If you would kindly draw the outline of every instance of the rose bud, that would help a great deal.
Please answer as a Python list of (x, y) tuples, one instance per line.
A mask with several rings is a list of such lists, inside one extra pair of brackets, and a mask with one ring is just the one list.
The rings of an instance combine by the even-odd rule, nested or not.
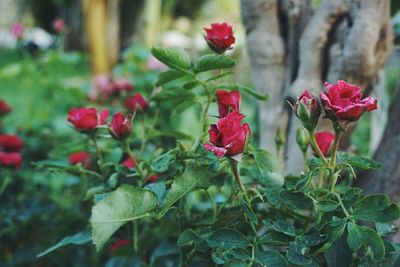
[(319, 117), (321, 113), (321, 109), (317, 98), (308, 91), (306, 89), (298, 98), (295, 104), (294, 109), (295, 115), (299, 118), (303, 125), (307, 130), (314, 130), (318, 122)]
[(138, 93), (133, 96), (128, 97), (125, 101), (125, 107), (130, 111), (136, 111), (138, 112), (146, 110), (148, 107), (148, 101), (139, 93)]
[(16, 152), (20, 151), (23, 146), (23, 142), (18, 136), (14, 135), (4, 134), (5, 135), (0, 135), (0, 150), (3, 150), (9, 152)]
[[(332, 133), (327, 131), (322, 131), (324, 132), (319, 132), (314, 134), (317, 144), (321, 151), (324, 156), (328, 156), (330, 153), (331, 152), (335, 137), (336, 136)], [(316, 155), (315, 151), (314, 150), (314, 155)]]
[(308, 132), (303, 128), (298, 128), (296, 132), (296, 141), (300, 148), (303, 152), (306, 152), (310, 141), (310, 137)]
[(116, 113), (115, 113), (110, 124), (109, 123), (108, 128), (110, 133), (115, 139), (120, 140), (126, 139), (130, 134), (132, 130), (132, 124), (129, 118), (127, 118), (120, 112)]
[(204, 148), (215, 154), (216, 156), (220, 158), (224, 156), (234, 156), (243, 152), (246, 144), (247, 139), (251, 132), (249, 125), (246, 123), (241, 125), (241, 121), (245, 116), (237, 112), (232, 112), (225, 117), (218, 120), (217, 124), (212, 124), (209, 129), (210, 143), (212, 144), (204, 144)]
[(325, 87), (329, 90), (321, 93), (321, 98), (323, 106), (327, 116), (334, 121), (344, 121), (351, 122), (356, 121), (362, 116), (365, 111), (371, 111), (377, 109), (377, 100), (370, 96), (363, 99), (362, 98), (361, 88), (341, 80), (334, 84), (325, 83)]
[(82, 152), (78, 152), (70, 154), (68, 158), (69, 164), (72, 165), (82, 164), (83, 166), (88, 167), (90, 166), (90, 154), (85, 151), (80, 151)]
[(156, 182), (159, 178), (159, 175), (155, 174), (152, 174), (154, 175), (150, 175), (148, 178), (148, 181), (152, 183)]
[(232, 26), (225, 22), (223, 23), (215, 23), (211, 24), (210, 28), (204, 28), (206, 35), (204, 36), (207, 43), (210, 48), (211, 49), (215, 52), (219, 54), (224, 53), (227, 49), (231, 49), (232, 46), (235, 42), (235, 38), (233, 35), (233, 31)]
[(239, 112), (240, 94), (240, 92), (236, 90), (234, 91), (217, 90), (216, 93), (218, 107), (218, 111), (220, 116), (220, 118), (224, 117), (229, 113), (233, 111), (234, 112)]
[(117, 94), (118, 93), (122, 91), (132, 91), (134, 89), (134, 85), (127, 79), (121, 78), (117, 78), (115, 79), (114, 80), (114, 90)]
[(58, 18), (53, 21), (52, 26), (53, 30), (58, 33), (63, 33), (65, 29), (65, 24), (63, 19), (62, 18)]
[(133, 169), (135, 168), (137, 163), (136, 164), (136, 160), (129, 157), (130, 158), (125, 159), (122, 164), (123, 164), (123, 166), (129, 169)]
[(104, 109), (98, 114), (96, 109), (94, 108), (74, 108), (70, 110), (67, 120), (73, 125), (76, 130), (83, 132), (89, 132), (95, 129), (97, 126), (104, 125), (107, 117), (108, 117), (108, 110)]
[(9, 153), (1, 151), (0, 152), (0, 165), (1, 165), (8, 168), (14, 169), (18, 169), (21, 167), (22, 161), (22, 157), (20, 153), (14, 152)]
[(117, 250), (121, 247), (124, 246), (128, 246), (130, 243), (130, 241), (125, 239), (121, 239), (117, 241), (112, 244), (110, 249), (111, 253), (115, 252)]
[(4, 100), (0, 99), (0, 117), (6, 115), (12, 111), (11, 107), (7, 104)]
[(11, 32), (16, 39), (18, 40), (22, 39), (24, 31), (24, 27), (22, 23), (17, 22), (13, 24), (11, 28)]

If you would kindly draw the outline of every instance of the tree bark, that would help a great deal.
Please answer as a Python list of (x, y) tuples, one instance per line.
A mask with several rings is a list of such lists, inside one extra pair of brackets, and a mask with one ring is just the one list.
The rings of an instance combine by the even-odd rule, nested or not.
[[(389, 0), (323, 0), (314, 13), (310, 1), (290, 0), (241, 0), (242, 5), (243, 19), (247, 32), (248, 49), (251, 62), (254, 86), (260, 92), (270, 94), (270, 101), (260, 104), (260, 142), (262, 146), (274, 152), (274, 134), (278, 128), (286, 129), (287, 135), (285, 173), (294, 173), (299, 171), (303, 165), (301, 154), (295, 143), (295, 132), (300, 125), (291, 112), (284, 108), (286, 99), (294, 101), (300, 92), (307, 89), (319, 95), (325, 81), (332, 83), (342, 79), (365, 88), (371, 88), (376, 78), (377, 74), (384, 64), (392, 48), (392, 35), (389, 12)], [(330, 122), (324, 122), (321, 129), (331, 129)]]

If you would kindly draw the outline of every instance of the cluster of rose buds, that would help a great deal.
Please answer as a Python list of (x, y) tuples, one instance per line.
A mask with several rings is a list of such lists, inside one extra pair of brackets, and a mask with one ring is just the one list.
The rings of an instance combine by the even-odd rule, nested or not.
[(227, 156), (232, 157), (242, 153), (244, 150), (248, 138), (251, 133), (250, 126), (246, 123), (242, 124), (241, 121), (245, 116), (239, 113), (239, 109), (240, 95), (239, 91), (233, 91), (217, 90), (216, 94), (219, 114), (220, 118), (216, 124), (211, 124), (210, 129), (209, 127), (210, 144), (204, 144), (204, 148), (215, 154), (218, 157), (222, 157)]
[[(0, 165), (9, 168), (13, 169), (17, 169), (21, 167), (22, 161), (22, 156), (21, 151), (23, 147), (23, 142), (17, 135), (7, 134), (0, 134)], [(11, 108), (4, 100), (0, 99), (0, 120), (6, 115), (10, 113), (12, 110)]]
[[(377, 100), (370, 96), (362, 98), (361, 88), (341, 80), (340, 80), (333, 84), (325, 83), (326, 91), (322, 92), (319, 99), (308, 91), (306, 90), (299, 96), (295, 104), (294, 109), (295, 114), (300, 120), (305, 128), (310, 132), (314, 132), (318, 122), (322, 108), (326, 115), (334, 124), (335, 131), (342, 130), (350, 123), (358, 120), (363, 115), (365, 111), (371, 111), (377, 109)], [(326, 132), (315, 133), (315, 138), (321, 151), (325, 156), (329, 154), (332, 148), (335, 137), (334, 133)]]
[(91, 91), (89, 94), (89, 98), (93, 100), (100, 98), (104, 99), (108, 99), (111, 97), (120, 95), (123, 92), (129, 92), (134, 89), (134, 85), (127, 79), (120, 77), (113, 77), (107, 74), (98, 74), (93, 79), (93, 86)]

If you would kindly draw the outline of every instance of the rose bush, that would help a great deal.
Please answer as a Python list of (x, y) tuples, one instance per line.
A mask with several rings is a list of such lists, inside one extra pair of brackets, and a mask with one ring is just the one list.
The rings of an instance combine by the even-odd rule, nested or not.
[[(357, 170), (379, 168), (379, 162), (338, 150), (341, 137), (347, 125), (366, 112), (376, 108), (376, 101), (371, 98), (363, 99), (355, 86), (342, 82), (330, 87), (319, 98), (306, 91), (300, 95), (293, 108), (304, 127), (300, 130), (297, 138), (306, 160), (302, 173), (284, 176), (277, 156), (259, 148), (252, 138), (249, 123), (243, 123), (246, 113), (239, 109), (240, 99), (248, 96), (263, 101), (268, 97), (237, 83), (226, 83), (224, 78), (236, 63), (232, 58), (221, 53), (233, 45), (232, 27), (227, 24), (214, 24), (207, 31), (206, 40), (215, 52), (192, 59), (185, 50), (178, 48), (152, 48), (152, 55), (169, 68), (158, 74), (155, 86), (135, 84), (132, 96), (116, 98), (104, 103), (114, 116), (110, 118), (97, 112), (100, 108), (72, 108), (66, 120), (77, 130), (74, 134), (74, 146), (93, 155), (93, 163), (88, 169), (82, 164), (72, 165), (67, 162), (67, 154), (55, 151), (55, 159), (36, 162), (38, 168), (77, 176), (77, 190), (86, 206), (92, 206), (86, 215), (90, 225), (89, 229), (80, 224), (82, 228), (53, 246), (39, 254), (40, 258), (64, 245), (93, 243), (102, 257), (109, 260), (107, 264), (154, 266), (348, 266), (394, 266), (399, 256), (398, 246), (387, 237), (396, 230), (392, 223), (400, 217), (399, 207), (383, 194), (368, 195), (350, 185)], [(315, 133), (323, 109), (330, 119), (335, 131), (333, 135)], [(176, 129), (173, 119), (190, 109), (199, 117), (184, 128)], [(119, 66), (116, 71), (118, 75), (131, 68)], [(124, 108), (130, 112), (127, 117), (121, 112)], [(311, 149), (317, 156), (306, 153)], [(283, 139), (277, 138), (282, 146)]]

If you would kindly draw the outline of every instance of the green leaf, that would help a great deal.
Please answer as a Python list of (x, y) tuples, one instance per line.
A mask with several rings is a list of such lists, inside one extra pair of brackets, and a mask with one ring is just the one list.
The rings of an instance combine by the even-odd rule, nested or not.
[(157, 198), (156, 194), (148, 190), (139, 189), (129, 185), (122, 185), (116, 190), (110, 193), (103, 199), (93, 206), (90, 221), (92, 229), (92, 238), (97, 250), (99, 251), (117, 229), (118, 230), (123, 225), (128, 222), (143, 217), (157, 206)]
[(396, 232), (396, 226), (392, 223), (375, 223), (375, 227), (378, 234), (383, 237), (395, 232)]
[(346, 242), (344, 235), (342, 237), (338, 239), (334, 242), (333, 243), (324, 254), (326, 261), (328, 267), (338, 267), (351, 266), (352, 258), (352, 251), (347, 247)]
[(353, 214), (356, 219), (363, 220), (367, 220), (377, 222), (382, 222), (382, 223), (394, 221), (400, 217), (400, 211), (399, 207), (395, 204), (391, 204), (390, 199), (386, 195), (380, 194), (370, 195), (365, 197), (356, 203)]
[(246, 237), (240, 232), (234, 229), (224, 228), (217, 230), (210, 235), (207, 239), (207, 241), (210, 247), (219, 247), (225, 249), (241, 248), (245, 248), (249, 246), (251, 244), (250, 243)]
[(298, 191), (285, 190), (280, 193), (280, 197), (282, 201), (290, 207), (296, 209), (311, 209), (313, 206), (313, 202), (311, 198), (306, 195), (302, 192)]
[(294, 264), (301, 265), (310, 265), (313, 261), (308, 257), (306, 255), (308, 248), (304, 243), (296, 241), (290, 243), (289, 249), (287, 251), (286, 256), (289, 262)]
[(194, 100), (195, 96), (193, 92), (185, 90), (179, 87), (172, 87), (174, 88), (170, 88), (166, 89), (164, 88), (151, 99), (158, 102), (170, 101), (177, 102), (179, 102), (190, 99)]
[(360, 228), (362, 233), (363, 243), (370, 248), (370, 249), (372, 253), (372, 260), (376, 261), (376, 262), (380, 261), (384, 258), (385, 254), (385, 247), (383, 241), (379, 235), (372, 229), (366, 226), (362, 226), (358, 228)]
[(246, 249), (240, 248), (235, 248), (237, 249), (230, 250), (227, 254), (232, 257), (237, 259), (245, 261), (250, 259), (251, 257)]
[(235, 60), (230, 57), (223, 55), (208, 54), (208, 55), (201, 56), (196, 62), (194, 66), (194, 72), (197, 73), (203, 72), (211, 70), (218, 69), (230, 68), (234, 66), (235, 64)]
[(271, 232), (262, 236), (258, 241), (258, 242), (262, 244), (266, 244), (272, 246), (277, 246), (288, 245), (292, 240), (293, 242), (293, 238), (287, 235), (275, 232)]
[(288, 262), (286, 260), (284, 256), (283, 256), (278, 252), (276, 251), (266, 250), (261, 252), (256, 255), (256, 261), (261, 264), (270, 267), (283, 267), (288, 266)]
[(69, 244), (80, 245), (88, 243), (91, 239), (91, 236), (90, 231), (83, 231), (71, 236), (68, 236), (64, 238), (60, 241), (54, 245), (37, 255), (38, 258), (46, 255), (50, 253), (59, 248)]
[(324, 201), (319, 201), (318, 204), (319, 209), (325, 212), (330, 212), (335, 210), (339, 205), (340, 204), (332, 200), (322, 200)]
[(171, 188), (167, 194), (165, 199), (164, 204), (158, 216), (163, 216), (167, 212), (171, 206), (181, 198), (187, 194), (195, 189), (201, 188), (205, 188), (209, 185), (209, 181), (212, 177), (209, 172), (203, 169), (205, 168), (200, 168), (192, 166), (187, 167), (182, 175), (175, 179), (171, 187)]
[(293, 225), (289, 223), (285, 220), (279, 219), (275, 221), (274, 221), (267, 219), (268, 220), (264, 220), (263, 222), (267, 227), (268, 228), (274, 231), (285, 234), (291, 236), (296, 236), (295, 229)]
[(311, 228), (307, 233), (305, 233), (298, 237), (299, 240), (303, 241), (306, 245), (311, 246), (316, 246), (320, 244), (322, 242), (326, 240), (326, 235), (322, 234), (321, 234), (319, 230), (315, 228)]
[(202, 239), (191, 229), (187, 229), (181, 233), (178, 238), (177, 245), (180, 246), (186, 246), (192, 243), (193, 242), (199, 241)]
[(152, 161), (151, 165), (152, 171), (158, 173), (162, 173), (168, 170), (170, 165), (176, 160), (176, 152), (178, 152), (174, 149), (173, 149), (161, 155), (154, 160)]
[(338, 162), (344, 162), (351, 165), (352, 167), (356, 167), (362, 169), (376, 169), (381, 167), (382, 163), (379, 162), (365, 157), (361, 157), (356, 155), (351, 155), (347, 153), (341, 152), (339, 153), (338, 154)]
[(213, 262), (218, 265), (221, 265), (225, 263), (225, 258), (224, 260), (223, 254), (216, 252), (212, 252), (212, 256), (211, 254)]
[(256, 215), (249, 205), (241, 198), (240, 197), (240, 202), (246, 215), (250, 222), (257, 225), (258, 221), (258, 219)]
[(264, 101), (268, 100), (269, 97), (268, 94), (262, 95), (263, 94), (259, 94), (250, 88), (243, 85), (237, 84), (222, 84), (218, 86), (218, 87), (222, 89), (234, 90), (238, 90), (246, 93), (255, 98), (259, 100)]
[(162, 48), (154, 47), (151, 49), (151, 53), (160, 61), (166, 65), (172, 68), (179, 70), (189, 70), (190, 68), (190, 58), (186, 51), (184, 49), (180, 48)]
[(347, 223), (347, 233), (348, 231), (347, 239), (347, 243), (350, 249), (354, 251), (358, 251), (360, 248), (362, 244), (362, 234), (361, 230), (358, 225), (357, 225), (350, 221), (350, 222)]
[(167, 71), (159, 73), (157, 77), (156, 86), (161, 86), (168, 83), (187, 75), (187, 74), (181, 71), (177, 70), (167, 70)]

